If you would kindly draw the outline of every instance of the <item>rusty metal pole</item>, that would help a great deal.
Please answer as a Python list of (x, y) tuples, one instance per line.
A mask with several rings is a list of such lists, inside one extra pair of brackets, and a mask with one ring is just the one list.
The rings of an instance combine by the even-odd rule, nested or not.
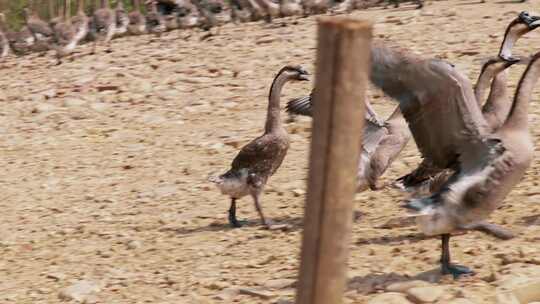
[(346, 281), (346, 268), (352, 221), (352, 202), (356, 187), (356, 177), (364, 115), (364, 105), (365, 93), (368, 81), (368, 70), (370, 63), (370, 47), (372, 35), (372, 26), (370, 22), (344, 17), (327, 17), (319, 19), (318, 28), (317, 70), (314, 97), (317, 101), (314, 108), (308, 189), (306, 204), (299, 279), (296, 304), (337, 304), (342, 302)]

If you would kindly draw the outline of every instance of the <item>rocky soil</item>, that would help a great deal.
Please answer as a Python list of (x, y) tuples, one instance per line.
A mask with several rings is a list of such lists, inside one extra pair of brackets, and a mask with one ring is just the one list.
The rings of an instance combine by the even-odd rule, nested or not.
[[(197, 31), (175, 31), (161, 36), (127, 37), (113, 41), (114, 53), (89, 55), (90, 47), (83, 47), (75, 60), (55, 67), (52, 54), (11, 59), (1, 63), (0, 90), (0, 165), (1, 207), (0, 238), (0, 303), (55, 303), (68, 301), (94, 303), (293, 303), (302, 224), (310, 127), (310, 119), (299, 119), (287, 123), (293, 145), (280, 171), (271, 179), (262, 203), (267, 216), (282, 225), (276, 230), (262, 230), (250, 199), (240, 200), (239, 216), (250, 223), (241, 229), (229, 229), (226, 216), (229, 201), (207, 182), (208, 176), (224, 172), (240, 146), (261, 133), (264, 123), (267, 93), (273, 76), (284, 64), (301, 64), (313, 71), (316, 40), (316, 17), (296, 19), (278, 19), (271, 25), (260, 23), (224, 26), (216, 36), (200, 41), (205, 33)], [(473, 267), (477, 275), (458, 280), (438, 275), (440, 240), (424, 236), (404, 218), (404, 211), (398, 207), (403, 195), (392, 189), (358, 194), (355, 199), (355, 221), (350, 253), (346, 303), (477, 303), (525, 303), (540, 301), (540, 184), (538, 156), (525, 177), (490, 220), (514, 231), (518, 237), (504, 242), (474, 231), (451, 239), (454, 261)], [(423, 11), (412, 10), (413, 5), (395, 9), (374, 8), (352, 14), (376, 21), (376, 39), (388, 39), (428, 56), (438, 56), (454, 63), (475, 80), (483, 60), (496, 54), (507, 23), (522, 10), (540, 6), (540, 0), (520, 4), (509, 2), (462, 0), (430, 2)], [(406, 173), (419, 162), (418, 152), (412, 142), (383, 178), (387, 182)], [(540, 48), (540, 31), (536, 31), (519, 41), (514, 53), (527, 56)], [(388, 115), (394, 105), (378, 91), (370, 90), (377, 110)], [(531, 131), (535, 138), (540, 137), (540, 106), (534, 101), (530, 111)], [(284, 99), (309, 93), (311, 84), (303, 83), (286, 86)], [(514, 88), (525, 65), (512, 67), (509, 85)]]

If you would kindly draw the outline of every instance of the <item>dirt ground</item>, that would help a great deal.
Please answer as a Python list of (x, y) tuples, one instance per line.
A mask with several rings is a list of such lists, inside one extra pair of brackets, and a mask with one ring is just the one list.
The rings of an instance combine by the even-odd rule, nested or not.
[[(262, 132), (269, 86), (276, 72), (285, 64), (301, 64), (314, 73), (316, 17), (277, 20), (271, 25), (256, 23), (223, 26), (218, 35), (201, 42), (202, 31), (173, 31), (161, 37), (145, 36), (114, 39), (112, 54), (88, 55), (90, 47), (83, 47), (77, 59), (55, 67), (52, 54), (10, 59), (1, 63), (0, 90), (0, 165), (1, 207), (0, 236), (0, 303), (58, 303), (74, 297), (89, 303), (289, 303), (294, 298), (302, 223), (310, 128), (309, 118), (286, 123), (293, 143), (282, 167), (270, 181), (262, 202), (267, 217), (287, 226), (284, 230), (262, 230), (250, 198), (239, 201), (239, 217), (250, 222), (241, 229), (228, 228), (226, 213), (230, 201), (208, 182), (206, 177), (225, 172), (239, 147)], [(453, 259), (476, 270), (476, 276), (457, 280), (437, 276), (440, 240), (422, 236), (416, 227), (403, 222), (404, 211), (398, 207), (405, 196), (393, 189), (358, 194), (355, 199), (356, 215), (350, 253), (346, 303), (425, 303), (411, 292), (389, 293), (388, 284), (422, 278), (432, 283), (415, 283), (439, 292), (433, 303), (495, 303), (495, 295), (518, 281), (540, 280), (540, 185), (538, 156), (522, 181), (490, 219), (515, 231), (518, 237), (504, 242), (474, 231), (451, 239)], [(525, 4), (509, 2), (462, 0), (429, 2), (421, 12), (408, 5), (398, 9), (373, 8), (351, 14), (375, 21), (376, 39), (389, 39), (427, 56), (437, 56), (450, 60), (475, 80), (484, 59), (496, 54), (506, 26), (520, 11), (539, 7), (540, 0), (532, 0)], [(420, 160), (413, 141), (383, 177), (387, 182), (412, 170)], [(520, 39), (514, 53), (529, 56), (540, 47), (540, 30)], [(376, 90), (370, 90), (376, 109), (387, 116), (395, 105)], [(310, 93), (311, 83), (288, 84), (282, 100)], [(531, 133), (538, 139), (540, 106), (533, 101), (530, 111)], [(511, 67), (509, 85), (513, 89), (525, 65)], [(82, 279), (92, 292), (79, 298), (76, 293)], [(538, 89), (533, 100), (540, 98)]]

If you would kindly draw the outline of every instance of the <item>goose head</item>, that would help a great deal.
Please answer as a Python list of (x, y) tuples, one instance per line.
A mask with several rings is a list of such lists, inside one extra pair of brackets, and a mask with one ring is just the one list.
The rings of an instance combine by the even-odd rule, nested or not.
[(31, 14), (30, 9), (27, 7), (25, 7), (22, 11), (22, 15), (25, 21), (28, 21), (29, 17), (30, 19)]
[(116, 11), (117, 10), (123, 11), (125, 10), (124, 7), (123, 1), (119, 0), (121, 1), (117, 1)]
[(517, 23), (522, 23), (526, 25), (530, 29), (528, 30), (533, 30), (539, 26), (540, 26), (540, 16), (532, 15), (530, 15), (530, 13), (526, 11), (522, 11), (518, 16), (516, 20)]
[(287, 65), (289, 66), (285, 66), (282, 70), (282, 73), (286, 73), (288, 74), (290, 79), (301, 81), (309, 81), (309, 74), (303, 67), (299, 66), (295, 66)]
[(499, 56), (503, 58), (509, 58), (512, 56), (511, 49), (517, 40), (524, 35), (540, 26), (540, 16), (536, 15), (537, 14), (533, 15), (526, 11), (522, 11), (508, 26), (506, 30), (504, 39), (501, 47)]

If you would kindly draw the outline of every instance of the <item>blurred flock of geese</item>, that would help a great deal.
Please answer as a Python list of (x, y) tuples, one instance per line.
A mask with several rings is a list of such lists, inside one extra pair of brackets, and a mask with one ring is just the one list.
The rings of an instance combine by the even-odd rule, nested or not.
[[(76, 14), (72, 16), (71, 0), (64, 0), (62, 5), (55, 7), (53, 0), (48, 0), (49, 20), (40, 17), (37, 12), (36, 0), (30, 0), (27, 7), (23, 9), (24, 26), (18, 31), (11, 30), (7, 27), (5, 14), (0, 12), (0, 59), (10, 54), (21, 55), (31, 52), (42, 52), (53, 49), (60, 64), (60, 59), (73, 53), (76, 47), (82, 43), (93, 42), (95, 47), (99, 41), (108, 45), (113, 38), (128, 35), (138, 35), (150, 33), (158, 35), (166, 31), (198, 27), (206, 30), (230, 22), (246, 22), (264, 20), (270, 22), (273, 18), (290, 16), (319, 14), (328, 12), (339, 13), (349, 12), (366, 4), (365, 0), (279, 0), (234, 0), (230, 1), (220, 0), (147, 0), (143, 3), (139, 0), (131, 0), (132, 12), (127, 11), (122, 0), (117, 1), (115, 9), (111, 7), (109, 0), (95, 0), (91, 14), (85, 12), (85, 0), (77, 0)], [(422, 0), (414, 0), (418, 8), (422, 8)], [(397, 7), (402, 0), (389, 0)]]

